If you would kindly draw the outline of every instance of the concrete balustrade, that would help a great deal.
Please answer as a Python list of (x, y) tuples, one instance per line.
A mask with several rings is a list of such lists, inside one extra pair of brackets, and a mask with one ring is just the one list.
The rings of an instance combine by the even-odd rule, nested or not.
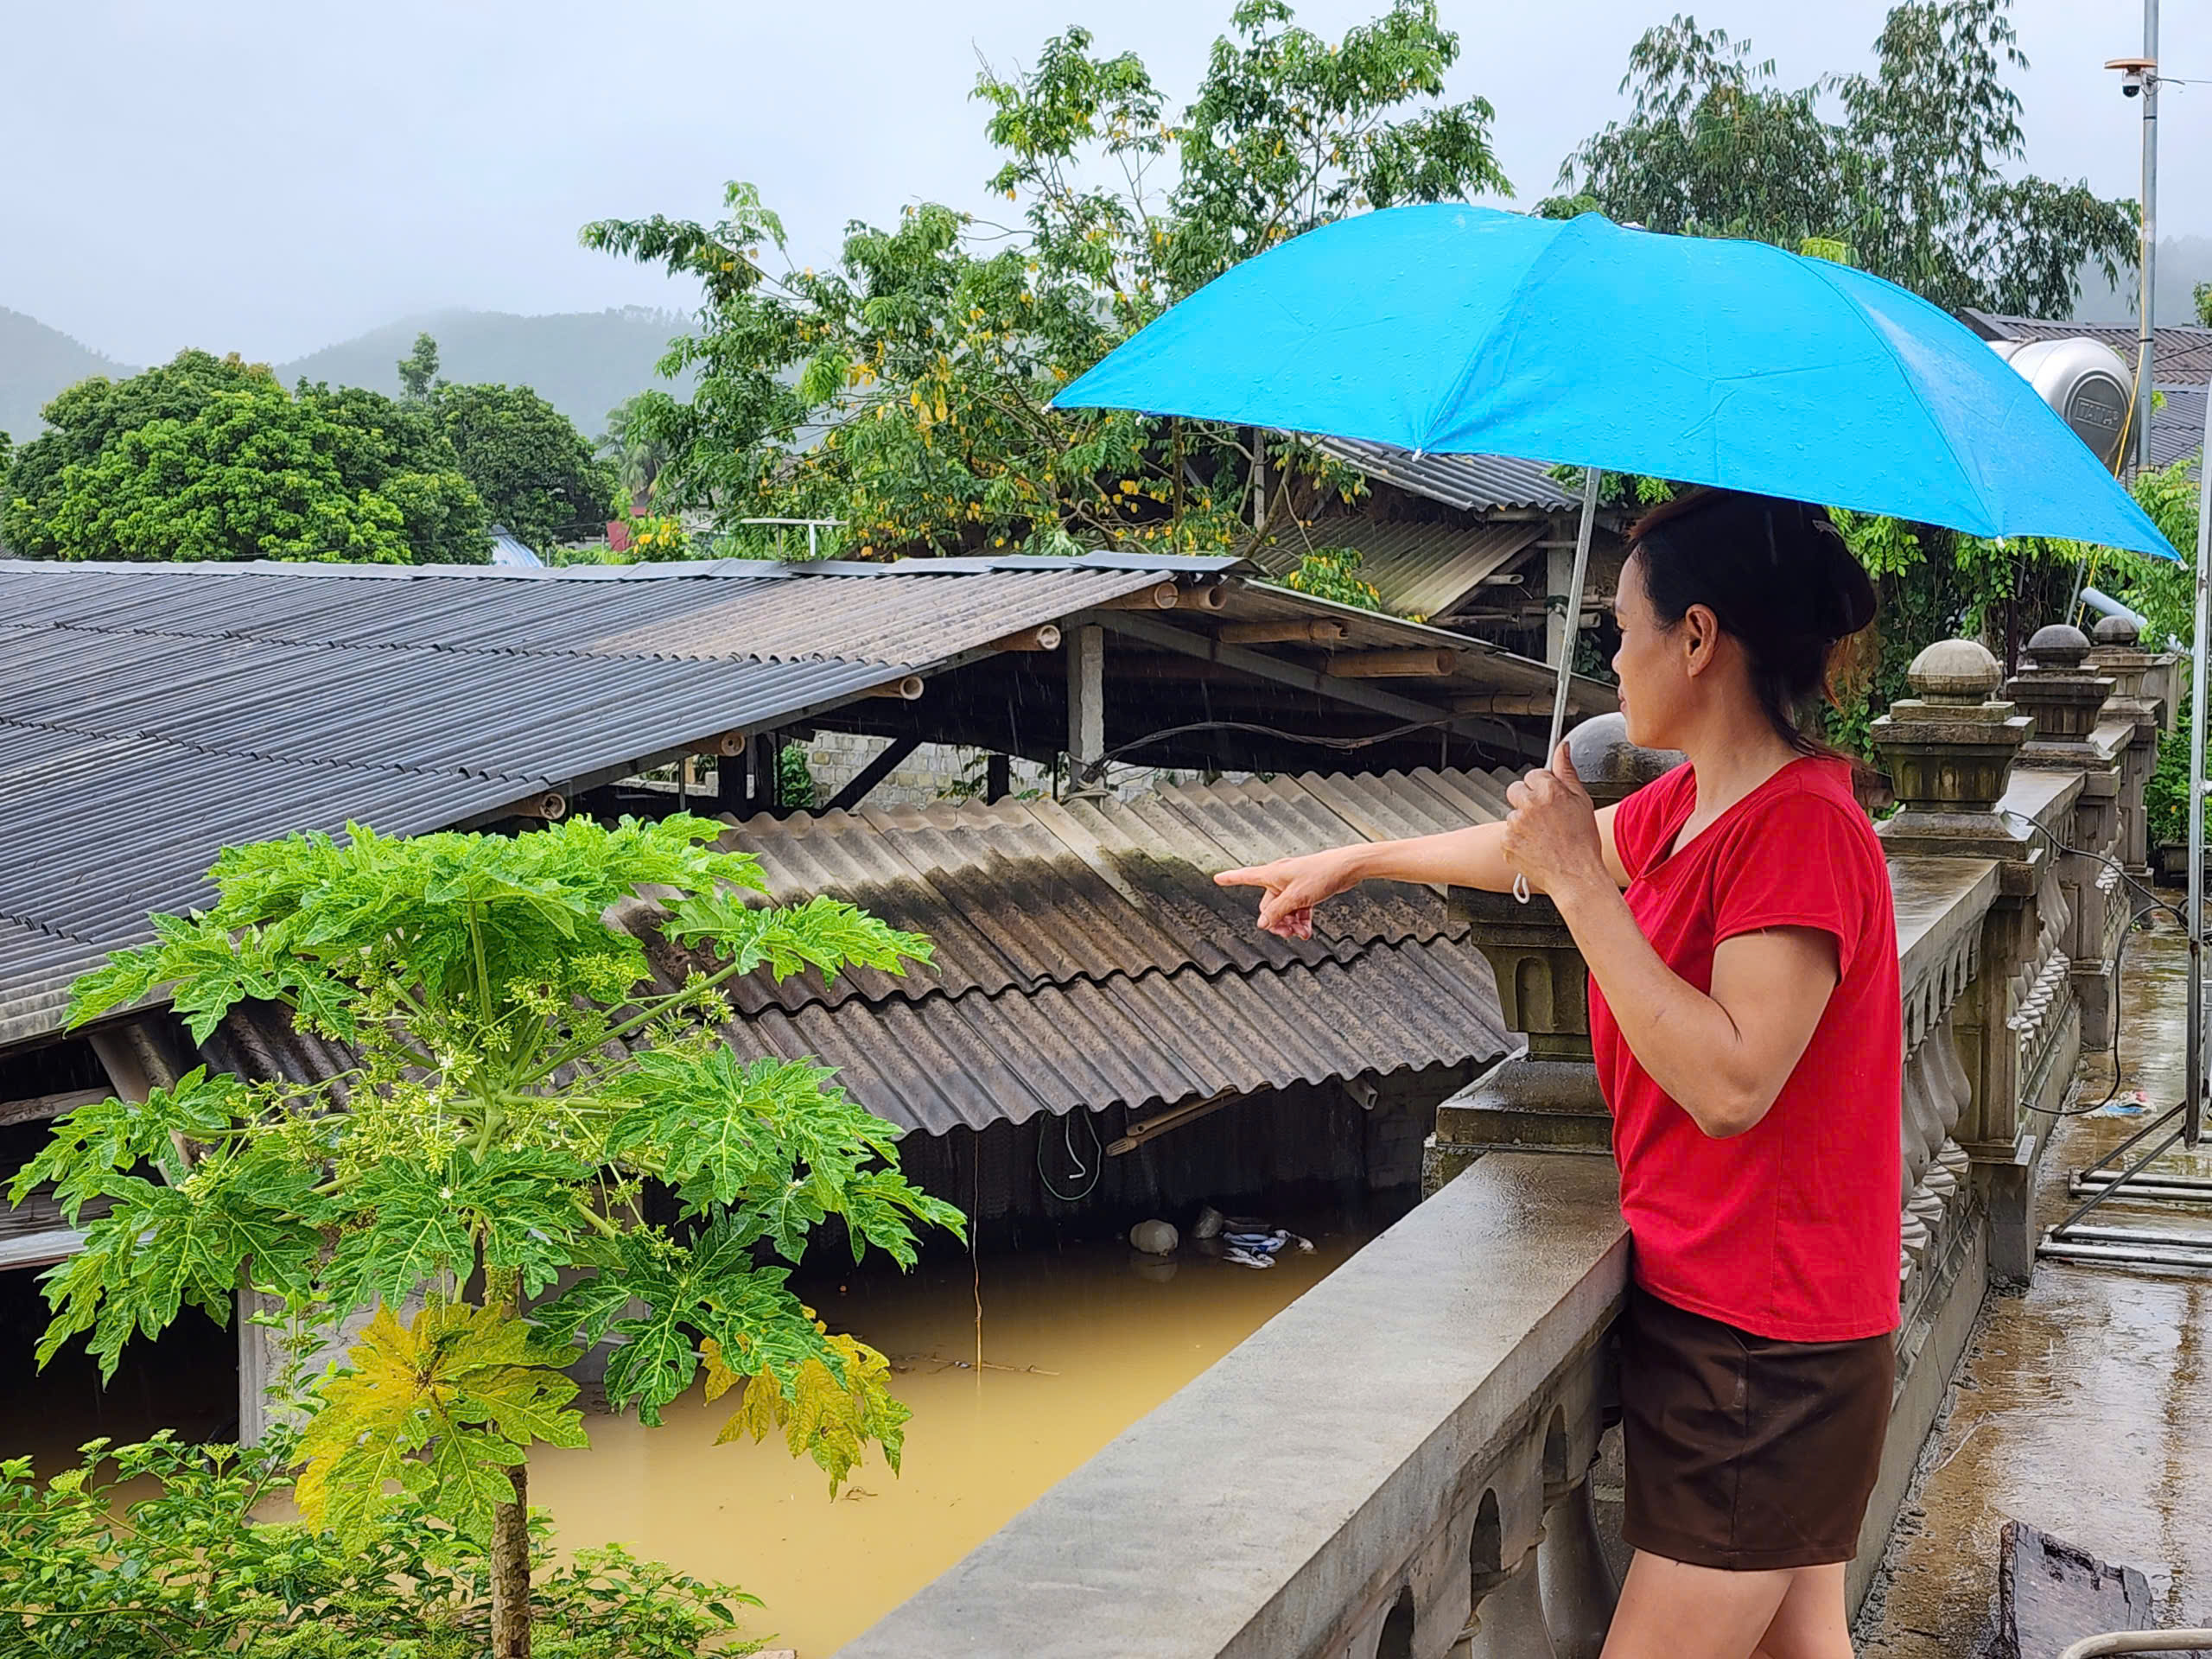
[(1605, 1160), (1502, 1154), (1485, 1158), (1044, 1496), (965, 1560), (843, 1649), (845, 1659), (909, 1659), (913, 1654), (1022, 1654), (1036, 1659), (1443, 1659), (1452, 1654), (1558, 1656), (1550, 1624), (1587, 1634), (1608, 1618), (1612, 1586), (1579, 1516), (1608, 1399), (1606, 1338), (1625, 1294), (1628, 1244)]
[[(1586, 969), (1557, 913), (1544, 899), (1455, 892), (1452, 901), (1495, 970), (1506, 1021), (1526, 1038), (1522, 1052), (1440, 1108), (1425, 1160), (1428, 1201), (854, 1644), (850, 1659), (1012, 1651), (1052, 1659), (1599, 1659), (1617, 1592), (1589, 1480), (1612, 1388), (1608, 1369), (1630, 1262), (1587, 1035)], [(2142, 790), (2170, 705), (2171, 666), (2107, 630), (2094, 649), (2074, 629), (2044, 629), (2010, 682), (1980, 644), (1941, 641), (1913, 664), (1912, 689), (1872, 729), (1898, 808), (1880, 825), (1897, 909), (1903, 1046), (1899, 1369), (1885, 1456), (1849, 1581), (1853, 1605), (1866, 1592), (1988, 1283), (2025, 1277), (2033, 1263), (2028, 1190), (2084, 1040), (2108, 1041), (2114, 988), (2100, 964), (2129, 918), (2124, 889), (2100, 859), (2139, 860)], [(1629, 748), (1617, 716), (1577, 728), (1575, 764), (1600, 801), (1620, 798), (1673, 761)]]

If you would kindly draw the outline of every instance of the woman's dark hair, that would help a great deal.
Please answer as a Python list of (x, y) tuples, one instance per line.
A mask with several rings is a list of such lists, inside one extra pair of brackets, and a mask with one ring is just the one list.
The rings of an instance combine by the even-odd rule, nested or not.
[(1800, 725), (1799, 710), (1825, 688), (1836, 645), (1871, 623), (1877, 602), (1873, 584), (1822, 507), (1777, 498), (1720, 490), (1695, 488), (1659, 506), (1639, 520), (1630, 531), (1630, 553), (1640, 556), (1643, 587), (1662, 626), (1673, 627), (1693, 606), (1704, 605), (1745, 651), (1758, 703), (1779, 734), (1801, 754), (1830, 752)]

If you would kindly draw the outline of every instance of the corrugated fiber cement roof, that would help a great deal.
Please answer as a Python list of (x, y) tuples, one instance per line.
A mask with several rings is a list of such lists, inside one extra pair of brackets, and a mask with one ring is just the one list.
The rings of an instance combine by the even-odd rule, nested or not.
[[(931, 1134), (1079, 1109), (1162, 1108), (1195, 1099), (1491, 1059), (1509, 1046), (1489, 966), (1431, 888), (1370, 883), (1321, 910), (1312, 941), (1285, 941), (1256, 929), (1256, 893), (1217, 887), (1217, 871), (1355, 841), (1437, 832), (1503, 814), (1503, 776), (1425, 770), (1409, 774), (1313, 776), (1173, 787), (1128, 802), (1006, 801), (750, 820), (733, 827), (721, 844), (757, 855), (774, 903), (831, 893), (932, 938), (934, 963), (902, 978), (862, 969), (826, 985), (813, 970), (778, 985), (764, 972), (736, 983), (725, 1039), (745, 1057), (818, 1058), (857, 1102), (896, 1124)], [(236, 1009), (207, 1046), (213, 1063), (252, 1076), (308, 1078), (343, 1068), (347, 1058), (293, 1030), (279, 1010)], [(632, 915), (664, 986), (679, 982), (697, 959), (664, 941), (643, 910)]]

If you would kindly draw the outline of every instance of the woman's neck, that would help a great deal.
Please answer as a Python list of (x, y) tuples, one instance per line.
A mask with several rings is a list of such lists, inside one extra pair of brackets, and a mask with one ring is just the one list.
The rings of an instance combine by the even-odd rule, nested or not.
[(1686, 736), (1682, 747), (1694, 769), (1697, 797), (1694, 818), (1707, 823), (1752, 792), (1801, 755), (1777, 733), (1762, 712), (1756, 709), (1718, 710), (1699, 730)]

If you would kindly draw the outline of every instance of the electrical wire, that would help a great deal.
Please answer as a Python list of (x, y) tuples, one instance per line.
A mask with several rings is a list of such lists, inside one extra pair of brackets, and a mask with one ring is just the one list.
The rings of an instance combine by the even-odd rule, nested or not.
[(1128, 752), (1174, 737), (1204, 731), (1235, 731), (1274, 738), (1285, 741), (1345, 752), (1357, 751), (1400, 739), (1414, 733), (1446, 727), (1462, 721), (1488, 721), (1495, 723), (1511, 738), (1519, 736), (1515, 728), (1501, 716), (1481, 714), (1455, 714), (1409, 722), (1365, 737), (1343, 737), (1287, 730), (1262, 724), (1235, 720), (1210, 720), (1189, 722), (1144, 734), (1104, 751), (1095, 763), (1103, 766)]
[[(1071, 1177), (1077, 1181), (1088, 1181), (1078, 1192), (1064, 1193), (1055, 1186), (1045, 1166), (1046, 1131), (1039, 1132), (1037, 1150), (1037, 1170), (1040, 1185), (1050, 1197), (1064, 1204), (1076, 1204), (1089, 1197), (1103, 1177), (1104, 1151), (1102, 1141), (1089, 1113), (1077, 1108), (1062, 1117), (1063, 1141)], [(1073, 1134), (1074, 1120), (1081, 1116), (1092, 1143), (1091, 1163), (1088, 1167), (1076, 1149)]]
[[(2126, 952), (2144, 918), (2164, 912), (2186, 931), (2187, 922), (2183, 912), (2132, 875), (2118, 861), (2104, 855), (2066, 845), (2049, 829), (2024, 813), (2005, 808), (1999, 816), (2016, 820), (2046, 839), (2056, 854), (2083, 857), (2113, 870), (2129, 888), (2145, 901), (2139, 906), (2131, 906), (2129, 919), (2113, 950), (2110, 968), (2113, 998), (2118, 999), (2121, 994)], [(2101, 1110), (2117, 1098), (2124, 1076), (2120, 1037), (2125, 1022), (2115, 1021), (2112, 1050), (2113, 1078), (2106, 1095), (2092, 1104), (2055, 1109), (2044, 1115), (2056, 1118), (2088, 1116)]]

